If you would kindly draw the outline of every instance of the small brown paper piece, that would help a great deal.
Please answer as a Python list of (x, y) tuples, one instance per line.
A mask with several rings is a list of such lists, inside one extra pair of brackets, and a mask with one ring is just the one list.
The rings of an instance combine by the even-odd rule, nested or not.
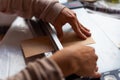
[(53, 51), (54, 50), (54, 46), (53, 46), (51, 41), (50, 40), (48, 36), (42, 36), (44, 37), (39, 37), (27, 40), (23, 41), (21, 45), (25, 56), (27, 59), (27, 57), (31, 57), (45, 52)]
[(73, 32), (65, 32), (63, 39), (61, 42), (63, 46), (64, 47), (69, 46), (75, 44), (86, 45), (95, 43), (95, 41), (90, 37), (85, 40), (81, 40), (75, 33), (76, 32), (71, 31)]

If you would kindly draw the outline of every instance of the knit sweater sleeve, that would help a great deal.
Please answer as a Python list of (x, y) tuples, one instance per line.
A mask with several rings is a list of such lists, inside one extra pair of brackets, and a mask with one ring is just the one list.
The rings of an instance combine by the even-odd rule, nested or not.
[(16, 0), (18, 1), (14, 0), (0, 0), (0, 10), (1, 12), (13, 14), (14, 13), (18, 14), (18, 15), (23, 17), (26, 18), (30, 18), (34, 16), (48, 22), (52, 22), (51, 23), (55, 21), (56, 17), (58, 16), (60, 12), (65, 6), (64, 6), (61, 4), (60, 4), (58, 0)]
[(32, 63), (29, 63), (26, 68), (17, 74), (11, 77), (9, 77), (5, 80), (63, 80), (63, 76), (61, 71), (57, 65), (53, 60), (46, 58), (42, 59), (41, 60), (39, 59)]

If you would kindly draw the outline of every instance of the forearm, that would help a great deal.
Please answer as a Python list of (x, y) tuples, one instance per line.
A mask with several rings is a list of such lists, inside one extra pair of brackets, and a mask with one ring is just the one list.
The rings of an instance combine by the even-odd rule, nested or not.
[(33, 63), (28, 64), (28, 66), (23, 70), (19, 73), (14, 76), (8, 78), (7, 80), (62, 80), (63, 78), (62, 74), (59, 68), (53, 60), (45, 58), (46, 59), (40, 59), (42, 60), (39, 59), (37, 60)]
[(19, 15), (24, 17), (25, 18), (31, 18), (32, 16), (36, 16), (36, 17), (48, 22), (52, 22), (51, 23), (55, 21), (56, 17), (58, 16), (60, 12), (64, 7), (64, 6), (60, 4), (57, 0), (16, 0), (18, 1), (14, 0), (0, 0), (0, 11), (6, 13), (13, 13), (11, 14), (16, 13)]

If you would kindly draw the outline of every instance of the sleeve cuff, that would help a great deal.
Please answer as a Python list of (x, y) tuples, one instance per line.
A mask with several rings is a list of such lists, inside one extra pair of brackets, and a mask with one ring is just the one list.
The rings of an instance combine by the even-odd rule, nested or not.
[[(44, 21), (48, 22), (53, 23), (59, 14), (59, 15), (62, 9), (66, 6), (62, 5), (61, 3), (58, 2), (51, 6), (50, 6), (50, 9), (48, 10), (49, 11), (44, 13), (44, 15), (40, 16), (40, 18)], [(47, 10), (46, 11), (47, 11)]]
[(53, 23), (56, 19), (60, 13), (61, 11), (65, 6), (61, 5), (63, 4), (57, 3), (52, 7), (52, 8), (48, 14), (50, 15), (47, 17), (47, 21), (51, 23)]
[(61, 79), (62, 80), (64, 80), (64, 77), (62, 72), (60, 68), (56, 63), (56, 62), (51, 59), (48, 60), (50, 61), (54, 64), (55, 68), (57, 71)]
[[(64, 80), (63, 74), (60, 68), (59, 67), (52, 59), (49, 58), (45, 58), (41, 60), (42, 63), (45, 63), (48, 64), (48, 66), (46, 65), (47, 70), (48, 69), (48, 71), (53, 71), (53, 72), (51, 72), (51, 74), (50, 75), (54, 77), (54, 80)], [(47, 73), (50, 73), (50, 72), (47, 72)], [(50, 66), (51, 66), (51, 69)], [(53, 74), (52, 74), (53, 73)]]

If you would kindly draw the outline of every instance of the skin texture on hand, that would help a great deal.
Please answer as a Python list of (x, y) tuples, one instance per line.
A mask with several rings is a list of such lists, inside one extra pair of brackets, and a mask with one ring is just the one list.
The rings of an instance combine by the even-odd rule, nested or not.
[(80, 76), (90, 77), (99, 78), (101, 76), (100, 73), (97, 72), (98, 68), (96, 62), (98, 58), (96, 54), (95, 55), (95, 51), (94, 48), (87, 46), (85, 46), (77, 44), (75, 45), (73, 45), (65, 48), (61, 50), (56, 52), (53, 56), (49, 57), (51, 58), (56, 62), (61, 69), (65, 77), (72, 74), (76, 74)]
[(69, 23), (74, 31), (75, 31), (79, 38), (83, 39), (84, 40), (88, 37), (92, 36), (91, 35), (90, 30), (89, 30), (86, 28), (81, 24), (80, 23), (77, 18), (76, 14), (71, 10), (65, 7), (60, 13), (53, 24), (52, 22), (52, 24), (55, 28), (57, 32), (58, 37), (61, 39), (62, 39), (63, 35), (63, 33), (62, 26), (67, 23)]

